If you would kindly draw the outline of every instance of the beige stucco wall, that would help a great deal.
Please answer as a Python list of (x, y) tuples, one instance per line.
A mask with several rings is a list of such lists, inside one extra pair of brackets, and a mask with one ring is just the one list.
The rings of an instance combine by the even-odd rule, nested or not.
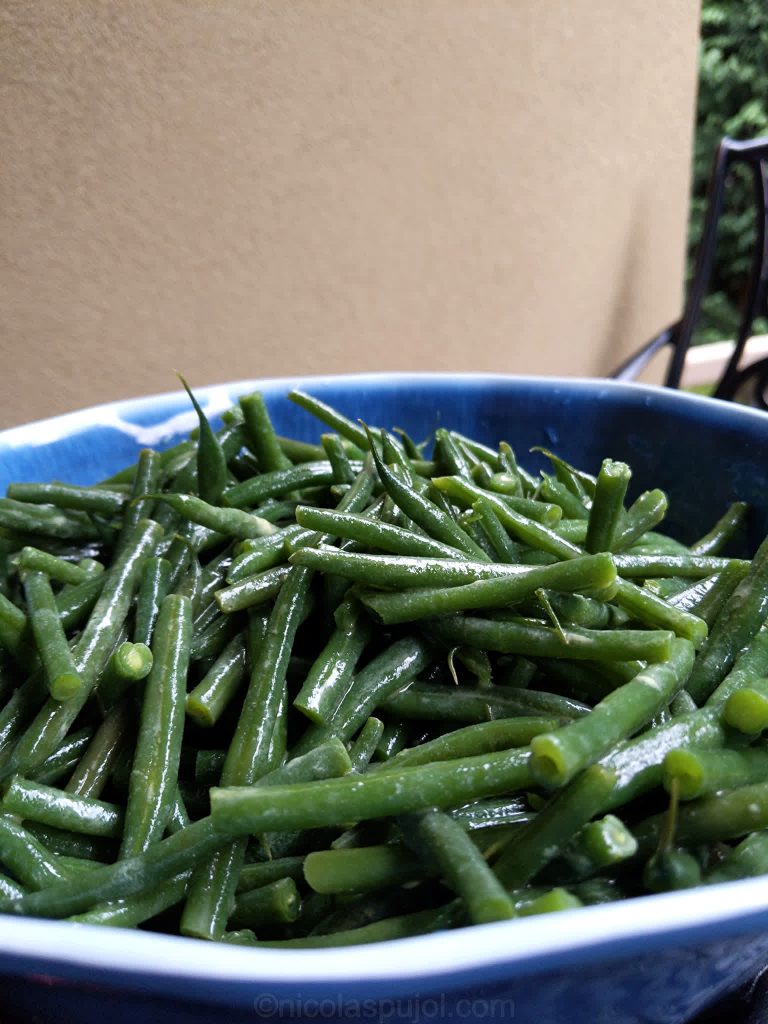
[(225, 0), (221, 3), (150, 0), (6, 0), (0, 7), (0, 240), (0, 426), (98, 401), (174, 388), (173, 368), (183, 369), (194, 384), (265, 374), (380, 369), (465, 369), (599, 375), (677, 314), (680, 302), (695, 75), (698, 4), (695, 0)]

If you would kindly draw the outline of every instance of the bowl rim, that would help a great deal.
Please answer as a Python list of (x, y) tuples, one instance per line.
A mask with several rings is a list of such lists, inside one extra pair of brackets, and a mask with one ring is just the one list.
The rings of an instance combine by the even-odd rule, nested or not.
[[(556, 931), (548, 915), (474, 927), (463, 928), (366, 946), (300, 950), (256, 949), (156, 933), (107, 929), (93, 925), (0, 915), (0, 954), (7, 960), (0, 973), (18, 961), (65, 970), (104, 972), (134, 978), (172, 979), (179, 985), (191, 980), (215, 986), (241, 984), (356, 986), (365, 983), (441, 983), (506, 975), (509, 970), (527, 973), (588, 962), (599, 952), (606, 959), (667, 948), (683, 938), (687, 943), (768, 929), (768, 879), (757, 878), (708, 886), (703, 900), (700, 889), (647, 896), (560, 913)], [(213, 415), (230, 405), (234, 397), (258, 386), (273, 398), (293, 387), (460, 386), (503, 385), (568, 392), (625, 395), (633, 401), (652, 399), (659, 409), (683, 407), (706, 409), (709, 420), (768, 428), (768, 417), (762, 411), (652, 385), (595, 378), (571, 378), (488, 373), (411, 372), (291, 376), (237, 380), (195, 388)], [(56, 441), (94, 425), (131, 425), (130, 415), (142, 415), (157, 406), (164, 417), (186, 398), (181, 389), (95, 405), (0, 431), (0, 450)], [(174, 430), (184, 430), (196, 421), (192, 410), (184, 424), (174, 422)]]

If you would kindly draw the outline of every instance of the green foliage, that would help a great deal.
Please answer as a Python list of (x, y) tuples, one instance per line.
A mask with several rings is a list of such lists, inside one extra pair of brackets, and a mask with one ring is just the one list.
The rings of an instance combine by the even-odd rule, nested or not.
[[(701, 31), (700, 72), (697, 119), (694, 149), (693, 189), (689, 243), (689, 274), (693, 273), (693, 259), (701, 231), (706, 202), (706, 189), (715, 148), (724, 135), (741, 140), (768, 134), (768, 2), (764, 0), (703, 0)], [(702, 314), (697, 342), (713, 341), (734, 336), (745, 296), (754, 241), (754, 221), (751, 186), (743, 175), (734, 175), (728, 187), (725, 213), (720, 222), (716, 267)], [(767, 330), (763, 320), (755, 330)]]

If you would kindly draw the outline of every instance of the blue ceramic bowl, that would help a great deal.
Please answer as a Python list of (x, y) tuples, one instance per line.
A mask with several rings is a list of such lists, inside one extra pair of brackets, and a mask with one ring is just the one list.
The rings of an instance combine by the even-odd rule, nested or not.
[[(361, 1020), (422, 1022), (473, 1019), (524, 1022), (681, 1022), (755, 973), (768, 957), (768, 882), (759, 879), (387, 943), (373, 947), (310, 951), (253, 950), (161, 935), (0, 916), (0, 1018), (90, 1022), (207, 1021), (224, 1014), (227, 1021)], [(261, 386), (280, 432), (315, 439), (320, 430), (306, 414), (285, 400), (285, 391), (297, 384), (366, 422), (401, 426), (421, 438), (443, 423), (487, 441), (508, 438), (522, 457), (535, 445), (549, 447), (593, 471), (605, 455), (631, 463), (636, 489), (659, 485), (671, 494), (671, 528), (685, 540), (703, 532), (736, 497), (752, 503), (751, 540), (756, 543), (768, 530), (768, 417), (755, 411), (674, 392), (603, 381), (571, 381), (472, 375), (388, 375), (241, 382), (201, 390), (200, 397), (213, 417), (242, 392)], [(183, 394), (111, 404), (0, 433), (0, 491), (12, 480), (66, 479), (90, 483), (133, 461), (141, 446), (169, 446), (196, 423)]]

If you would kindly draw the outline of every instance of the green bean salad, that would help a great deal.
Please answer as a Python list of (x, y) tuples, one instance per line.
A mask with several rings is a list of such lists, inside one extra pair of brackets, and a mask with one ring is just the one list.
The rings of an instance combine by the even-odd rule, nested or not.
[(165, 451), (142, 450), (136, 464), (93, 486), (14, 482), (0, 501), (0, 912), (119, 927), (140, 927), (230, 943), (293, 948), (365, 943), (561, 910), (768, 872), (768, 633), (768, 541), (749, 559), (738, 558), (747, 506), (733, 503), (705, 536), (685, 546), (662, 531), (668, 498), (658, 489), (628, 500), (631, 467), (606, 457), (595, 476), (542, 449), (548, 470), (531, 476), (504, 439), (494, 448), (446, 428), (426, 441), (358, 422), (298, 390), (288, 396), (326, 429), (317, 445), (277, 435), (260, 393), (244, 396), (215, 431), (189, 391), (200, 424), (190, 438)]

